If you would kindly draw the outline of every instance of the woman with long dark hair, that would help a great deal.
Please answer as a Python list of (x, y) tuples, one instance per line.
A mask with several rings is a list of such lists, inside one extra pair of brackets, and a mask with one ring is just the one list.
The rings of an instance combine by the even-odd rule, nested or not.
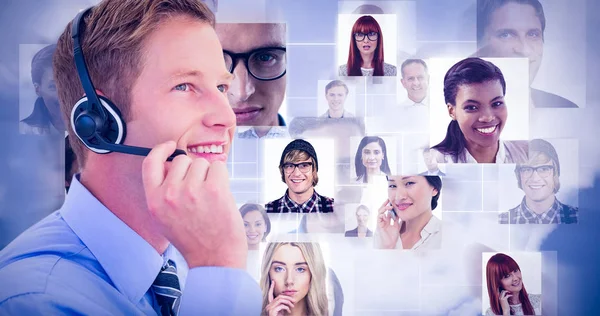
[(490, 258), (487, 263), (486, 270), (486, 275), (488, 294), (490, 302), (490, 308), (486, 311), (486, 315), (541, 315), (541, 295), (533, 294), (528, 294), (523, 283), (522, 278), (521, 269), (514, 259), (507, 255), (499, 253)]
[(348, 59), (346, 64), (339, 67), (339, 76), (396, 76), (397, 71), (395, 66), (384, 62), (384, 57), (383, 36), (381, 28), (375, 19), (370, 14), (359, 18), (352, 27), (349, 50)]
[(53, 55), (56, 49), (56, 43), (45, 47), (36, 53), (33, 58), (31, 64), (31, 74), (32, 80), (37, 96), (32, 113), (20, 122), (20, 134), (35, 134), (39, 135), (58, 134), (63, 134), (66, 128), (62, 116), (58, 99), (56, 87), (54, 82), (52, 61)]
[(387, 151), (386, 144), (382, 138), (375, 136), (366, 136), (360, 141), (355, 157), (356, 181), (363, 183), (372, 182), (374, 176), (381, 175), (389, 175), (391, 174), (388, 162)]
[(438, 163), (514, 163), (527, 161), (527, 141), (500, 141), (500, 135), (506, 123), (508, 116), (508, 110), (504, 100), (506, 89), (506, 83), (503, 75), (499, 68), (492, 63), (478, 58), (468, 58), (458, 62), (448, 70), (444, 78), (444, 95), (447, 108), (452, 120), (449, 124), (445, 140), (432, 147), (431, 158)]

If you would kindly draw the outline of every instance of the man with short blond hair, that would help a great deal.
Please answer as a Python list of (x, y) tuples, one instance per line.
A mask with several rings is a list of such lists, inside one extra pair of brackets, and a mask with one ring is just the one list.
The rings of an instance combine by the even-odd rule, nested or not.
[[(91, 142), (83, 144), (84, 139), (72, 125), (71, 111), (84, 93), (94, 105), (90, 84), (83, 90), (80, 64), (75, 64), (71, 22), (60, 36), (54, 58), (55, 78), (62, 110), (68, 126), (72, 146), (80, 163), (81, 173), (74, 176), (63, 207), (28, 229), (0, 252), (0, 314), (19, 315), (167, 315), (188, 314), (225, 315), (260, 314), (262, 291), (246, 271), (247, 245), (242, 219), (229, 188), (226, 162), (235, 128), (235, 116), (225, 96), (232, 78), (225, 66), (221, 47), (214, 29), (214, 16), (200, 0), (104, 0), (77, 16), (80, 47), (97, 94), (111, 100), (115, 106), (110, 113), (118, 112), (127, 134), (124, 144), (153, 148), (145, 158), (115, 152), (97, 154)], [(167, 161), (176, 149), (185, 153)]]
[(325, 97), (327, 101), (328, 105), (328, 110), (320, 118), (351, 118), (355, 116), (350, 112), (345, 110), (344, 105), (349, 92), (347, 85), (341, 80), (335, 80), (328, 83), (325, 88)]

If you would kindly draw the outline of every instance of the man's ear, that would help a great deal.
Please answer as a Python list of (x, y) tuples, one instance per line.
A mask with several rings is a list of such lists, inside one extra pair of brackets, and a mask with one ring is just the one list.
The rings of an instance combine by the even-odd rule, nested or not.
[[(97, 95), (100, 96), (102, 96), (106, 98), (106, 95), (100, 90), (97, 89), (95, 90)], [(83, 97), (87, 96), (86, 95), (85, 91), (84, 94), (81, 96)]]
[(401, 82), (403, 86), (403, 87), (407, 88), (406, 84), (407, 86), (407, 84), (404, 78), (401, 78)]
[(33, 83), (36, 95), (39, 97), (40, 97), (40, 85), (37, 83)]

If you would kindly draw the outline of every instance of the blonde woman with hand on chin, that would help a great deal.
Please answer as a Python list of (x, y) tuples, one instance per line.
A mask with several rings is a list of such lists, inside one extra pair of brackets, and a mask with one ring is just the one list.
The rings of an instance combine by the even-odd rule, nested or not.
[(291, 315), (295, 316), (314, 315), (328, 315), (328, 303), (326, 287), (326, 276), (327, 272), (319, 245), (315, 243), (283, 242), (269, 244), (264, 254), (262, 268), (262, 272), (260, 284), (263, 292), (263, 310), (262, 315), (275, 316)]

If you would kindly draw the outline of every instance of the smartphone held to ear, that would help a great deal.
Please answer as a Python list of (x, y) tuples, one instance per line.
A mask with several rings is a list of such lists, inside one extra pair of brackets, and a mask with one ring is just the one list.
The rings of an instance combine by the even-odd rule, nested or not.
[[(397, 214), (393, 208), (390, 210), (388, 210), (386, 216), (388, 217), (390, 217), (394, 220), (392, 221), (396, 221), (398, 217)], [(387, 205), (390, 207), (393, 207), (392, 203), (391, 202)]]

